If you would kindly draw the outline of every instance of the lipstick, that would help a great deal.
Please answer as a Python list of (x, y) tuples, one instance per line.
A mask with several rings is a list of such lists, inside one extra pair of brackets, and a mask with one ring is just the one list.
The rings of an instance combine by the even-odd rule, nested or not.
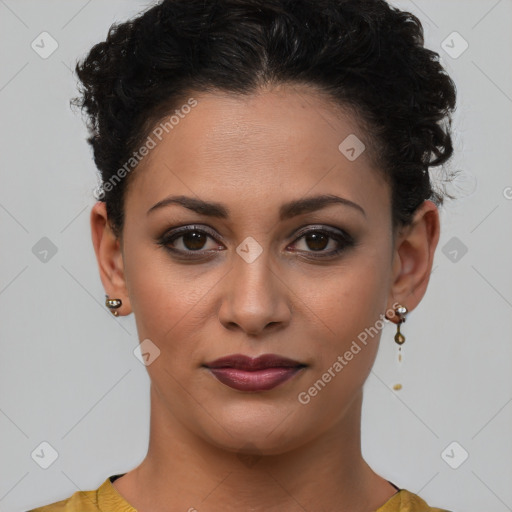
[(290, 379), (300, 372), (306, 365), (294, 360), (273, 354), (265, 354), (256, 358), (252, 358), (241, 354), (233, 354), (205, 364), (204, 366), (222, 383), (234, 389), (253, 392), (269, 390)]

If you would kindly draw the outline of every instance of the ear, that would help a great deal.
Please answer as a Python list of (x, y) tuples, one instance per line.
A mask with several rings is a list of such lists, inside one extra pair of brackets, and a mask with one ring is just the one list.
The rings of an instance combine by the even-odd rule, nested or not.
[[(435, 252), (440, 234), (440, 226), (438, 209), (432, 201), (426, 199), (418, 208), (414, 214), (412, 224), (401, 229), (396, 236), (393, 260), (393, 274), (392, 283), (388, 300), (388, 310), (394, 311), (393, 305), (401, 304), (411, 311), (417, 306), (425, 294), (430, 277)], [(396, 323), (399, 317), (395, 316), (389, 319)]]
[(132, 312), (131, 306), (128, 296), (124, 272), (123, 257), (120, 240), (116, 237), (111, 228), (106, 211), (106, 204), (103, 202), (97, 202), (92, 208), (90, 217), (92, 240), (99, 268), (100, 276), (104, 289), (110, 298), (122, 299), (122, 306), (117, 310), (119, 315), (126, 315)]

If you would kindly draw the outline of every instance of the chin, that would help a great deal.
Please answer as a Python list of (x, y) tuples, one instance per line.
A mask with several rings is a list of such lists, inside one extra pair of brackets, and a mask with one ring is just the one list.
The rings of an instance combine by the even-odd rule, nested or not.
[(216, 418), (218, 422), (213, 421), (209, 426), (203, 425), (203, 436), (213, 445), (228, 451), (249, 455), (278, 455), (292, 450), (298, 447), (310, 438), (314, 437), (314, 433), (307, 430), (307, 423), (298, 419), (294, 414), (288, 414), (283, 407), (274, 409), (274, 414), (270, 413), (267, 407), (264, 413), (259, 406), (250, 411), (246, 405), (244, 413), (234, 411), (230, 413), (224, 412), (221, 418)]

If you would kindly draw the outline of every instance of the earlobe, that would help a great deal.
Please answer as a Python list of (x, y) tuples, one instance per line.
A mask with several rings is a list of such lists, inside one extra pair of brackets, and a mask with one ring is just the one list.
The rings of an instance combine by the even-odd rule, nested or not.
[(439, 239), (440, 231), (439, 214), (436, 206), (431, 200), (425, 200), (418, 208), (414, 215), (412, 224), (406, 227), (401, 234), (397, 237), (393, 265), (393, 278), (388, 307), (397, 302), (404, 305), (410, 311), (417, 306), (425, 294), (430, 277), (436, 247)]
[(126, 315), (131, 312), (131, 308), (127, 292), (126, 283), (124, 273), (123, 255), (121, 251), (120, 242), (113, 232), (108, 221), (108, 216), (106, 210), (106, 203), (98, 201), (92, 208), (90, 218), (92, 241), (98, 265), (101, 280), (106, 293), (111, 299), (121, 299), (122, 305), (118, 310), (119, 315)]

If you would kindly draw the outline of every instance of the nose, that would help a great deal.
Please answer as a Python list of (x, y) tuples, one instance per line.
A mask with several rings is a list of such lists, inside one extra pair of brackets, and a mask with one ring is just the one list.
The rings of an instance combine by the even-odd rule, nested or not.
[(269, 256), (269, 251), (265, 249), (255, 260), (249, 263), (235, 253), (233, 265), (220, 286), (221, 304), (219, 311), (219, 320), (226, 329), (234, 331), (239, 330), (250, 336), (262, 336), (267, 332), (279, 330), (287, 326), (291, 318), (291, 297), (294, 295)]

